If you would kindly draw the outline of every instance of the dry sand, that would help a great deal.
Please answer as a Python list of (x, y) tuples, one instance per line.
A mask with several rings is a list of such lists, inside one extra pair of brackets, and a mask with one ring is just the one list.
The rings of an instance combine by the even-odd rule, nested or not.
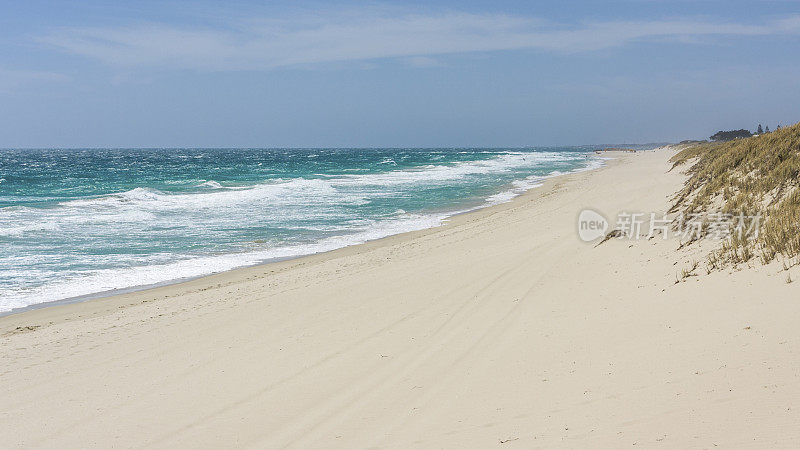
[(673, 447), (800, 446), (800, 289), (776, 265), (692, 276), (676, 284), (677, 273), (703, 257), (699, 247), (678, 251), (676, 240), (613, 240), (594, 248), (576, 238), (576, 215), (586, 205), (613, 217), (621, 210), (663, 211), (685, 176), (667, 169), (672, 149), (621, 155), (602, 170), (559, 177), (509, 203), (453, 218), (444, 227), (401, 235), (324, 254), (224, 273), (180, 284), (80, 303), (24, 312), (0, 319), (0, 441), (3, 447), (40, 446), (57, 448), (118, 447), (396, 448)]

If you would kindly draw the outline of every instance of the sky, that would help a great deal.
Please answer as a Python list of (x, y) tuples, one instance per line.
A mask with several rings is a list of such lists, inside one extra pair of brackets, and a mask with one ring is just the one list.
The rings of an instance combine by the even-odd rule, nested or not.
[(621, 1), (405, 1), (401, 2), (201, 1), (0, 1), (0, 148), (61, 147), (506, 147), (665, 142), (705, 138), (719, 130), (784, 125), (800, 121), (800, 1), (635, 0)]

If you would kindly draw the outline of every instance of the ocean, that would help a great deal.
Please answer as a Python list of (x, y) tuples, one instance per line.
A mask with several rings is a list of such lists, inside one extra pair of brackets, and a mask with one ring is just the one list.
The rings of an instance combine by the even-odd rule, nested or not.
[(562, 148), (486, 149), (43, 149), (0, 150), (0, 312), (98, 293), (189, 278), (273, 260), (326, 251), (408, 231), (434, 227), (453, 214), (507, 201), (554, 175), (599, 167), (603, 161), (592, 152), (594, 146)]

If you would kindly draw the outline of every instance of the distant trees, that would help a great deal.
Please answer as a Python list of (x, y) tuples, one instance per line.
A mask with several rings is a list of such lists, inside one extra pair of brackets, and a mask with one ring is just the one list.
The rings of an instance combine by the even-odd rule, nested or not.
[[(745, 138), (753, 136), (754, 134), (745, 129), (741, 129), (737, 130), (720, 131), (709, 137), (713, 141), (728, 141), (739, 138)], [(769, 126), (763, 126), (759, 123), (756, 130), (755, 135), (762, 135), (760, 134), (770, 133)], [(778, 125), (776, 130), (780, 130), (782, 125)]]
[(720, 131), (709, 137), (713, 141), (727, 141), (732, 140), (738, 138), (742, 138), (751, 137), (752, 133), (748, 130), (744, 129), (740, 129), (738, 130), (724, 131)]

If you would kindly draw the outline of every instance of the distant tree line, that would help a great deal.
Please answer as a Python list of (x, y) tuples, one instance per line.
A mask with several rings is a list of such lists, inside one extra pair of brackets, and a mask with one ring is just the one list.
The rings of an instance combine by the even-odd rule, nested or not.
[(720, 131), (709, 137), (713, 141), (727, 141), (739, 138), (743, 138), (750, 137), (753, 135), (749, 130), (743, 129), (738, 130), (724, 131)]
[[(727, 141), (739, 138), (745, 138), (753, 136), (754, 134), (748, 130), (744, 129), (738, 129), (740, 130), (720, 131), (709, 137), (713, 141)], [(770, 133), (770, 129), (767, 125), (764, 129), (761, 124), (758, 124), (757, 129), (755, 135), (761, 135), (759, 134)], [(777, 130), (781, 129), (781, 125), (778, 125), (776, 129)]]

